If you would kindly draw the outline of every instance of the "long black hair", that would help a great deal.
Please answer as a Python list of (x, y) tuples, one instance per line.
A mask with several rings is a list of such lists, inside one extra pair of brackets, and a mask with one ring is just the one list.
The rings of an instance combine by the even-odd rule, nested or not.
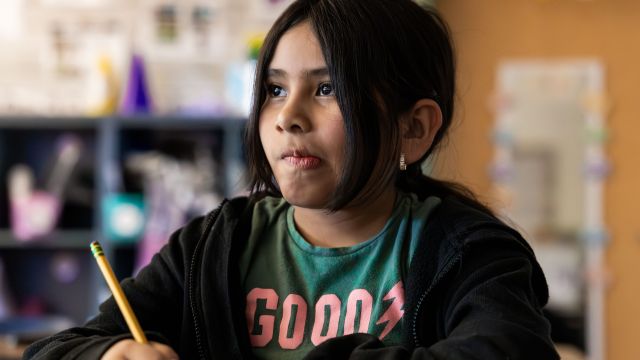
[[(246, 134), (249, 184), (252, 194), (263, 193), (281, 195), (263, 149), (259, 134), (260, 111), (265, 101), (267, 92), (265, 81), (267, 72), (279, 40), (286, 31), (305, 21), (309, 22), (317, 37), (326, 62), (344, 122), (346, 137), (345, 159), (340, 181), (327, 208), (333, 212), (349, 204), (367, 200), (378, 195), (392, 183), (404, 191), (417, 193), (421, 197), (432, 195), (443, 197), (453, 195), (471, 206), (490, 213), (489, 209), (477, 201), (471, 192), (461, 185), (437, 180), (422, 174), (422, 164), (438, 146), (450, 127), (454, 109), (455, 87), (455, 58), (449, 30), (445, 22), (434, 9), (420, 6), (410, 0), (298, 0), (291, 4), (276, 21), (267, 35), (261, 50), (257, 65), (252, 107)], [(416, 101), (425, 98), (434, 99), (442, 109), (443, 121), (431, 147), (420, 160), (408, 166), (406, 171), (399, 171), (400, 144), (399, 116), (412, 108)]]

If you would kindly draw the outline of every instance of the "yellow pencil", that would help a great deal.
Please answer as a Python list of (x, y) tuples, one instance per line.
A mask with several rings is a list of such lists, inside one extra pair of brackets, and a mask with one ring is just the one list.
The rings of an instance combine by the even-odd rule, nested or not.
[(90, 246), (93, 254), (108, 285), (116, 301), (135, 340), (139, 343), (144, 344), (148, 343), (145, 335), (123, 291), (118, 282), (108, 261), (105, 256), (99, 241), (93, 241)]

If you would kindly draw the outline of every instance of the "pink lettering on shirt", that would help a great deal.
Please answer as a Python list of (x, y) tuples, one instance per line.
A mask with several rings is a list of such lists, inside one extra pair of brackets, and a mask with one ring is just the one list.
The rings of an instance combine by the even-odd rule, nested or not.
[(274, 289), (253, 288), (247, 295), (246, 315), (251, 344), (255, 347), (262, 347), (267, 345), (273, 337), (275, 319), (274, 315), (261, 314), (259, 317), (258, 323), (261, 328), (261, 334), (253, 334), (254, 323), (257, 309), (257, 303), (260, 298), (266, 300), (266, 304), (265, 308), (271, 310), (277, 310), (278, 296)]
[(394, 285), (394, 286), (386, 295), (382, 300), (394, 300), (387, 309), (387, 310), (379, 319), (376, 323), (376, 326), (386, 322), (387, 323), (379, 338), (382, 340), (395, 326), (401, 319), (404, 313), (403, 309), (405, 300), (404, 297), (404, 292), (403, 283), (400, 281)]
[[(283, 305), (283, 317), (280, 325), (279, 342), (282, 349), (297, 349), (303, 342), (307, 313), (307, 304), (301, 296), (296, 294), (290, 294), (285, 298)], [(297, 311), (295, 315), (295, 320), (292, 337), (291, 338), (287, 337), (292, 315), (293, 305), (297, 305)]]
[(357, 307), (357, 303), (361, 301), (360, 319), (358, 329), (358, 333), (368, 333), (372, 311), (373, 299), (370, 293), (364, 289), (355, 289), (350, 294), (348, 299), (344, 327), (344, 335), (354, 334)]
[[(320, 297), (316, 303), (315, 312), (315, 318), (311, 338), (312, 343), (316, 346), (329, 339), (337, 336), (341, 308), (341, 300), (334, 294), (327, 294)], [(329, 306), (330, 312), (328, 323), (328, 330), (325, 336), (321, 335), (322, 331), (327, 320), (325, 317), (325, 307)]]
[[(399, 280), (382, 299), (375, 299), (367, 289), (355, 289), (350, 292), (343, 314), (341, 299), (335, 294), (325, 294), (319, 297), (315, 305), (315, 311), (310, 313), (310, 306), (304, 298), (297, 294), (288, 294), (283, 302), (279, 305), (279, 296), (274, 289), (254, 288), (247, 295), (247, 301), (245, 314), (251, 343), (253, 347), (265, 347), (277, 336), (277, 345), (282, 349), (292, 350), (300, 348), (302, 344), (309, 341), (316, 346), (341, 334), (347, 335), (355, 333), (370, 333), (372, 325), (372, 315), (382, 313), (374, 325), (383, 325), (379, 336), (381, 340), (385, 339), (401, 320), (404, 314), (403, 308), (405, 303), (403, 282)], [(307, 323), (312, 329), (310, 337), (307, 328)], [(265, 305), (258, 308), (258, 302)], [(376, 335), (379, 328), (374, 327)], [(255, 326), (257, 334), (253, 333)], [(273, 331), (279, 331), (276, 335)]]

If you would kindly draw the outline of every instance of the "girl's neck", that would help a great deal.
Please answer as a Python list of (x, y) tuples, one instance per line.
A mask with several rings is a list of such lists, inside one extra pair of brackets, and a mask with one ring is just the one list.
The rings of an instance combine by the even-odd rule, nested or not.
[(306, 241), (315, 246), (329, 248), (354, 246), (371, 238), (381, 231), (392, 214), (397, 193), (393, 187), (374, 200), (361, 206), (350, 206), (333, 213), (329, 213), (325, 210), (319, 209), (309, 209), (294, 206), (294, 219), (297, 229), (302, 235)]

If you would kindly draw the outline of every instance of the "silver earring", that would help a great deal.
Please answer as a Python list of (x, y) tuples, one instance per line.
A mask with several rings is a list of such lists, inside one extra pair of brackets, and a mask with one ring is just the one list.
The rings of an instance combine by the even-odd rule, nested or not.
[(400, 154), (399, 168), (401, 171), (405, 171), (407, 169), (407, 165), (405, 159), (405, 154), (403, 153)]

